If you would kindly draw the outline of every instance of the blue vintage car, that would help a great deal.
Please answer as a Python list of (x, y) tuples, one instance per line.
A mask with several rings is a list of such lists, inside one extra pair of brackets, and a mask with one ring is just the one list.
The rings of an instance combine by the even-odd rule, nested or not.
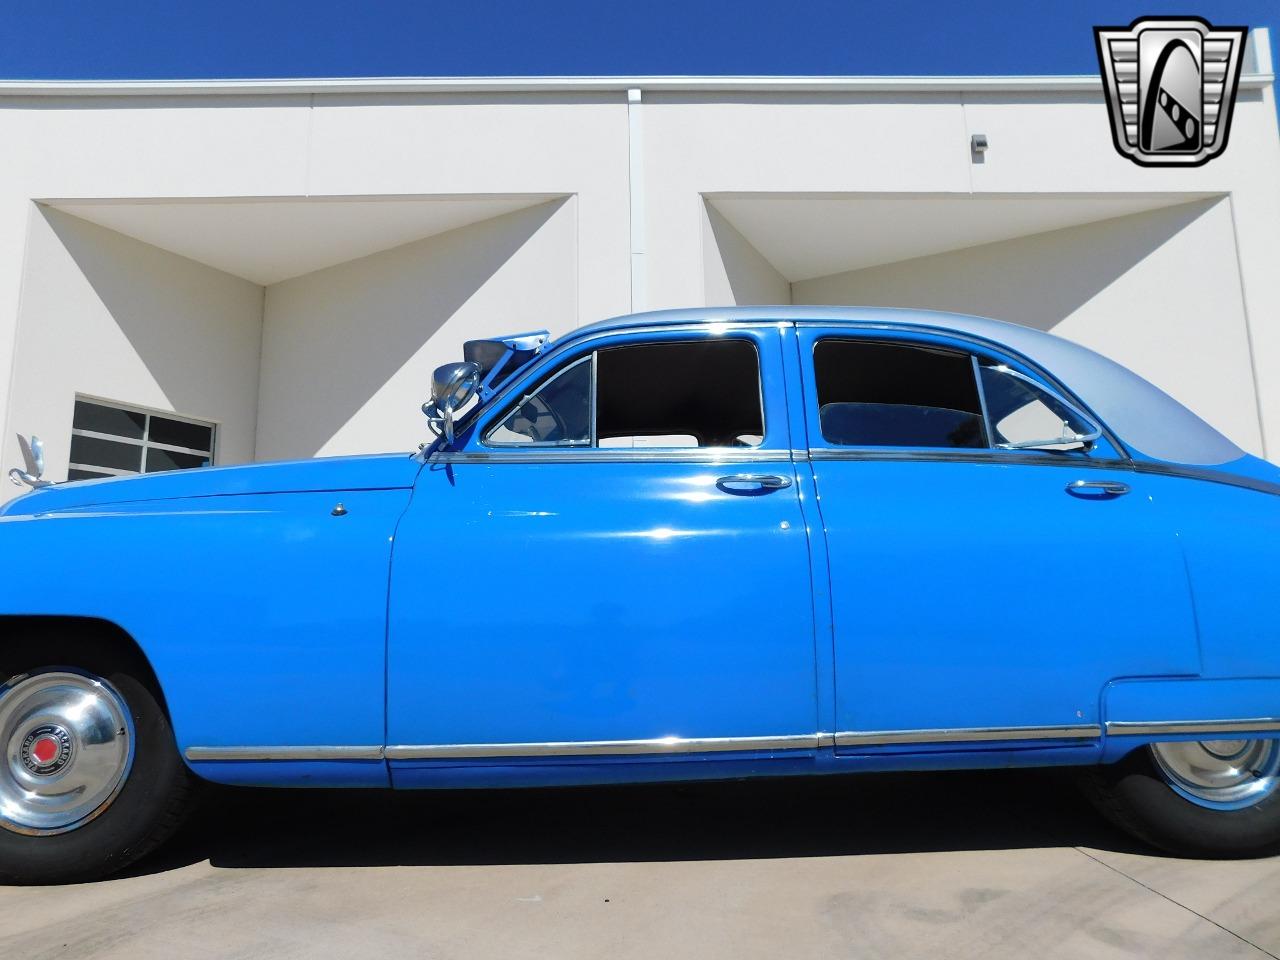
[(652, 313), (596, 323), (552, 342), (541, 332), (468, 343), (464, 360), (438, 370), (426, 411), (438, 437), (415, 453), (232, 467), (46, 486), (8, 504), (0, 518), (0, 543), (10, 560), (0, 591), (0, 745), (0, 875), (17, 882), (80, 879), (119, 869), (163, 840), (201, 780), (243, 785), (405, 788), (505, 787), (971, 767), (1077, 765), (1100, 807), (1127, 829), (1166, 849), (1192, 855), (1251, 856), (1280, 844), (1280, 469), (1249, 455), (1144, 379), (1083, 347), (1032, 329), (974, 317), (883, 309), (773, 307)]

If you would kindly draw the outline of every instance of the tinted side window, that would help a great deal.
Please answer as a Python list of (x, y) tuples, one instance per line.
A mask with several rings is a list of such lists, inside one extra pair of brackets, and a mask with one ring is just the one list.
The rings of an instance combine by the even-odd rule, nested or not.
[(1097, 428), (1081, 414), (1042, 388), (1010, 371), (1008, 367), (991, 361), (982, 361), (980, 374), (994, 443), (998, 445), (1032, 445), (1037, 449), (1072, 449), (1081, 446), (1072, 436), (1092, 433)]
[(754, 446), (762, 442), (764, 432), (761, 402), (759, 360), (754, 344), (745, 340), (719, 339), (681, 342), (644, 344), (600, 350), (597, 355), (597, 440), (601, 447), (654, 446)]
[(586, 445), (590, 443), (590, 412), (592, 357), (586, 357), (558, 371), (517, 402), (509, 411), (486, 435), (485, 440), (495, 444)]
[(825, 339), (815, 344), (814, 361), (822, 436), (831, 444), (867, 447), (884, 446), (981, 448), (987, 446), (981, 402), (971, 359), (969, 354), (932, 348), (858, 340)]

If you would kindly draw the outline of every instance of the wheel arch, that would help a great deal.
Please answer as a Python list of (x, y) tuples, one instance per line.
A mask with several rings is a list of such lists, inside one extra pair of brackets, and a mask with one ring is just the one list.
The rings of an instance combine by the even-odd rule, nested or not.
[[(78, 615), (38, 614), (0, 614), (0, 675), (5, 673), (3, 658), (6, 649), (20, 642), (62, 636), (73, 636), (80, 641), (96, 641), (119, 653), (129, 666), (138, 671), (138, 679), (147, 684), (156, 695), (166, 717), (170, 716), (164, 688), (150, 659), (135, 637), (118, 624), (106, 618)], [(0, 677), (0, 683), (9, 680), (8, 675)]]

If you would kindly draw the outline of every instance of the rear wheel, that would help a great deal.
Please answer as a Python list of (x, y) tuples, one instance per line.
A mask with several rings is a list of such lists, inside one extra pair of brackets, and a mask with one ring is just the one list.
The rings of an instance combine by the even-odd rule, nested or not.
[(177, 752), (168, 720), (146, 665), (115, 655), (102, 644), (43, 640), (0, 647), (0, 716), (0, 880), (19, 883), (53, 883), (94, 879), (125, 867), (165, 840), (180, 823), (192, 781)]
[(1092, 799), (1109, 819), (1136, 836), (1167, 851), (1184, 856), (1229, 858), (1265, 855), (1280, 850), (1280, 741), (1269, 738), (1156, 743), (1134, 751), (1117, 763), (1093, 769), (1086, 782)]

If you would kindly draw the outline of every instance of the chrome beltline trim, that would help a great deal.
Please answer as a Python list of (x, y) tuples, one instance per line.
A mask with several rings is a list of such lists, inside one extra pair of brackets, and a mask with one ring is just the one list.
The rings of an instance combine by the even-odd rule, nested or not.
[(996, 727), (899, 730), (894, 731), (838, 732), (834, 735), (835, 746), (866, 746), (883, 745), (1030, 740), (1076, 740), (1095, 739), (1101, 736), (1102, 728), (1095, 724), (1030, 727)]
[(362, 746), (274, 746), (188, 747), (185, 751), (186, 758), (191, 761), (271, 761), (275, 760), (292, 761), (323, 760), (382, 760), (384, 755), (383, 747), (374, 745)]
[(396, 745), (387, 747), (385, 753), (388, 760), (463, 758), (673, 754), (737, 751), (784, 750), (813, 750), (822, 746), (822, 734), (799, 734), (794, 735), (723, 738), (689, 738), (673, 737), (627, 740), (421, 745)]
[(741, 463), (790, 462), (794, 457), (793, 451), (772, 449), (734, 448), (711, 450), (701, 449), (675, 450), (585, 448), (576, 450), (533, 450), (502, 452), (466, 451), (435, 453), (426, 459), (428, 463), (590, 463), (651, 462), (715, 464), (724, 463)]
[(1109, 721), (1106, 725), (1107, 735), (1215, 734), (1224, 733), (1243, 733), (1280, 731), (1280, 718), (1253, 718), (1255, 719), (1158, 721), (1153, 722)]

